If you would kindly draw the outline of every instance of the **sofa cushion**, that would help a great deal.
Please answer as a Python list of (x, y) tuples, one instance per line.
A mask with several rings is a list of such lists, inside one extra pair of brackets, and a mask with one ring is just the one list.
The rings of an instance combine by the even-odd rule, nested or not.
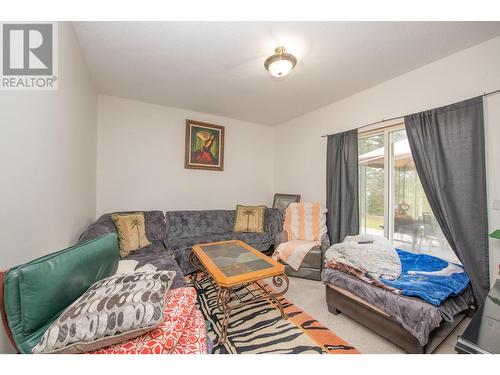
[[(203, 210), (201, 211), (170, 211), (165, 213), (166, 229), (166, 233), (165, 237), (167, 240), (173, 238), (182, 238), (212, 234), (220, 234), (233, 231), (236, 217), (236, 210)], [(266, 208), (264, 215), (264, 231), (269, 233), (273, 236), (281, 231), (283, 222), (284, 215), (282, 210), (270, 208)]]
[(48, 327), (59, 315), (62, 311), (84, 293), (95, 282), (115, 273), (118, 265), (119, 257), (118, 243), (116, 234), (108, 234), (37, 259), (12, 269), (6, 273), (4, 281), (4, 308), (10, 330), (15, 341), (18, 350), (23, 353), (30, 353)]
[(43, 335), (40, 341), (33, 349), (33, 353), (81, 353), (102, 348), (140, 335), (162, 324), (164, 320), (165, 297), (170, 288), (175, 273), (171, 271), (157, 271), (149, 273), (137, 273), (109, 277), (99, 281), (94, 284), (62, 313)]
[(144, 215), (141, 211), (136, 213), (124, 214), (112, 214), (112, 218), (117, 230), (119, 240), (120, 252), (120, 256), (125, 256), (132, 252), (144, 247), (150, 245), (150, 241), (146, 238), (145, 229), (145, 220)]
[(166, 238), (184, 238), (209, 234), (227, 233), (233, 230), (236, 215), (234, 210), (206, 210), (202, 211), (174, 211), (166, 212), (165, 216), (166, 222)]
[(155, 241), (151, 245), (147, 246), (140, 250), (131, 253), (122, 259), (127, 260), (134, 260), (138, 261), (137, 268), (141, 267), (147, 264), (151, 264), (157, 267), (157, 270), (169, 271), (175, 271), (176, 273), (171, 288), (173, 289), (188, 286), (183, 276), (183, 273), (172, 255), (167, 252), (162, 242)]

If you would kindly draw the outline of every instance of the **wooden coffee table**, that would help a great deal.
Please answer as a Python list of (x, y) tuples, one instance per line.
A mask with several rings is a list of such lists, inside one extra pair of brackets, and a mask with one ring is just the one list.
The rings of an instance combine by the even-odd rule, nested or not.
[[(245, 243), (235, 240), (193, 245), (193, 251), (190, 257), (191, 262), (195, 268), (208, 274), (218, 287), (217, 300), (217, 307), (223, 314), (220, 342), (223, 345), (227, 337), (227, 331), (231, 311), (240, 307), (266, 300), (274, 302), (279, 308), (283, 318), (288, 319), (278, 298), (287, 292), (289, 284), (288, 278), (285, 274), (284, 265), (281, 264)], [(241, 301), (241, 296), (237, 294), (245, 287), (254, 287), (255, 293), (251, 290), (247, 289), (251, 296), (250, 300)], [(256, 281), (272, 278), (272, 283), (277, 289), (272, 291)]]

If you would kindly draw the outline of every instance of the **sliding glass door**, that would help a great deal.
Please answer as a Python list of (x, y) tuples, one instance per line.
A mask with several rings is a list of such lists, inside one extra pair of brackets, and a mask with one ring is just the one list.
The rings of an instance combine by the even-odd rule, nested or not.
[(361, 133), (359, 143), (359, 186), (360, 218), (360, 233), (365, 233), (385, 236), (391, 241), (395, 247), (408, 251), (419, 253), (427, 253), (456, 262), (458, 260), (448, 244), (436, 221), (421, 185), (414, 163), (404, 127), (402, 125), (385, 129), (378, 132)]
[(385, 138), (383, 133), (361, 138), (358, 142), (359, 154), (359, 186), (360, 192), (359, 196), (360, 214), (360, 233), (365, 234), (372, 234), (384, 236), (385, 220), (384, 216), (385, 206)]

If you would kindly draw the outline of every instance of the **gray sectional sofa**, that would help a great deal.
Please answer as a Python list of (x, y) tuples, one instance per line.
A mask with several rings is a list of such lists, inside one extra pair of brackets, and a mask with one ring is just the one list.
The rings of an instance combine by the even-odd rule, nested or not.
[[(171, 270), (178, 271), (172, 286), (174, 288), (186, 285), (183, 275), (196, 271), (188, 261), (194, 244), (230, 240), (240, 240), (263, 252), (270, 249), (277, 234), (282, 231), (283, 214), (280, 210), (267, 208), (265, 212), (264, 233), (236, 233), (232, 231), (236, 217), (236, 210), (168, 211), (165, 216), (162, 211), (144, 211), (146, 235), (151, 245), (131, 253), (122, 259), (133, 259), (139, 262), (138, 267), (149, 263), (157, 266), (161, 270)], [(92, 223), (80, 237), (79, 241), (85, 241), (105, 234), (117, 232), (111, 216), (112, 212), (101, 216), (96, 222)]]
[[(163, 212), (159, 211), (144, 211), (146, 235), (151, 244), (139, 250), (132, 252), (127, 256), (120, 259), (130, 259), (139, 261), (138, 266), (142, 266), (146, 264), (153, 264), (160, 270), (172, 270), (177, 272), (176, 276), (173, 281), (172, 288), (187, 286), (181, 270), (174, 259), (165, 248), (163, 241), (165, 236), (165, 221)], [(116, 233), (116, 227), (111, 217), (112, 213), (108, 213), (101, 216), (96, 222), (92, 223), (80, 237), (78, 241), (82, 242), (109, 233)]]
[(240, 240), (261, 251), (266, 251), (273, 245), (275, 237), (282, 229), (283, 216), (282, 211), (275, 209), (267, 208), (265, 212), (264, 227), (264, 233), (234, 233), (233, 229), (236, 218), (236, 210), (176, 211), (166, 212), (166, 233), (164, 243), (167, 249), (171, 252), (184, 274), (190, 273), (196, 271), (189, 261), (192, 246), (197, 243), (215, 242), (229, 240)]

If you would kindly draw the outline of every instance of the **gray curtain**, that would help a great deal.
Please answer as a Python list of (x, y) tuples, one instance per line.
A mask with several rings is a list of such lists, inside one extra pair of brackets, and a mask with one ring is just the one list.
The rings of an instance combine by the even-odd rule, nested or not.
[(359, 230), (358, 178), (358, 136), (357, 129), (347, 132), (329, 135), (327, 139), (327, 192), (326, 203), (328, 211), (327, 216), (327, 225), (331, 243), (337, 243), (342, 241), (346, 236), (351, 235), (358, 234)]
[(412, 155), (415, 161), (417, 171), (425, 193), (435, 216), (448, 242), (462, 263), (471, 280), (471, 284), (477, 304), (482, 304), (489, 289), (489, 267), (487, 205), (483, 108), (482, 97), (478, 97), (466, 101), (411, 115), (405, 117), (405, 124)]

